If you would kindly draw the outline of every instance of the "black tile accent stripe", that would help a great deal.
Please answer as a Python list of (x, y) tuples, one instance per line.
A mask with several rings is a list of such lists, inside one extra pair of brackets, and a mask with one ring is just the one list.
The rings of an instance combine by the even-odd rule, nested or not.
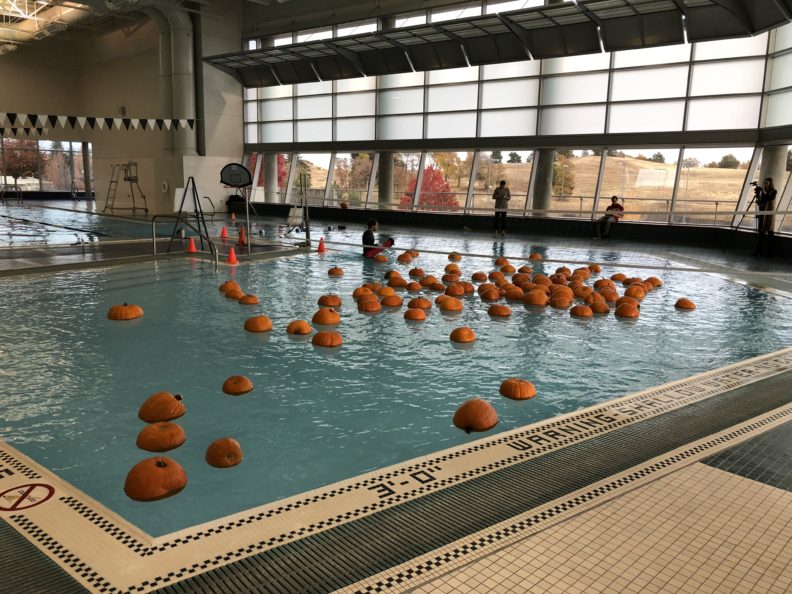
[(702, 461), (710, 466), (781, 489), (792, 492), (792, 422), (788, 422), (751, 439), (721, 452)]
[(10, 453), (0, 449), (0, 462), (11, 467), (30, 479), (41, 479), (42, 477), (39, 473), (30, 468), (19, 460), (15, 456)]

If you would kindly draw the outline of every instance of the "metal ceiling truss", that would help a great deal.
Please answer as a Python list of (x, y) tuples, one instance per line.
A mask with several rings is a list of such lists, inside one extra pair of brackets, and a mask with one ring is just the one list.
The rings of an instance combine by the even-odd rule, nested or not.
[(535, 8), (354, 35), (346, 37), (231, 53), (205, 58), (206, 62), (227, 73), (248, 88), (401, 73), (493, 64), (529, 59), (550, 58), (685, 43), (685, 26), (688, 41), (693, 42), (753, 35), (788, 22), (792, 13), (792, 0), (582, 0)]

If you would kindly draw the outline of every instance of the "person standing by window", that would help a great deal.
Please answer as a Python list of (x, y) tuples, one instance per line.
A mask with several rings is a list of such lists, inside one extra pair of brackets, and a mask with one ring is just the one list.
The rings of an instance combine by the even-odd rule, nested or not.
[[(772, 245), (774, 237), (774, 216), (770, 214), (757, 215), (757, 222), (758, 240), (756, 249), (753, 255), (761, 257), (772, 257)], [(772, 178), (766, 178), (761, 187), (756, 187), (755, 192), (756, 204), (760, 212), (765, 211), (773, 211), (777, 191), (774, 187)]]
[(495, 200), (495, 216), (494, 223), (495, 235), (501, 232), (504, 237), (506, 236), (505, 229), (508, 206), (508, 202), (511, 198), (510, 191), (506, 184), (506, 180), (501, 180), (498, 187), (493, 191), (492, 199)]

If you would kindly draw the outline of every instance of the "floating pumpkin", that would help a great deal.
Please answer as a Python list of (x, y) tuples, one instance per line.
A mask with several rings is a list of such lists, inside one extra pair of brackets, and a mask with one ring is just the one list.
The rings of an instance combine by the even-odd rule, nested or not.
[(409, 282), (399, 276), (394, 276), (389, 279), (388, 283), (388, 287), (393, 288), (405, 288)]
[(458, 343), (470, 343), (476, 341), (476, 336), (472, 329), (468, 327), (461, 327), (453, 330), (450, 335), (450, 341)]
[(447, 286), (445, 290), (445, 294), (451, 296), (456, 297), (461, 296), (465, 294), (465, 290), (463, 286), (457, 283), (453, 283)]
[(207, 449), (205, 456), (206, 462), (210, 465), (217, 468), (226, 468), (238, 465), (242, 460), (243, 456), (240, 444), (233, 438), (226, 437), (213, 441)]
[(382, 254), (378, 254), (374, 256), (373, 260), (377, 263), (384, 263), (388, 261), (387, 256), (386, 256)]
[(595, 302), (605, 302), (605, 298), (598, 292), (593, 291), (584, 297), (584, 304), (591, 306)]
[(488, 279), (492, 281), (505, 279), (504, 278), (504, 273), (500, 271), (491, 271), (488, 275)]
[(599, 292), (607, 303), (615, 303), (619, 298), (618, 292), (613, 289), (607, 288), (602, 288)]
[(462, 311), (463, 307), (462, 303), (459, 299), (449, 296), (448, 299), (443, 300), (439, 305), (439, 308), (441, 311), (452, 312)]
[(506, 291), (505, 298), (510, 301), (521, 301), (524, 296), (524, 291), (521, 289), (516, 287)]
[(516, 271), (515, 267), (509, 264), (506, 264), (500, 267), (500, 271), (505, 274), (509, 274), (510, 275), (515, 273)]
[(662, 282), (659, 278), (655, 277), (648, 277), (645, 281), (650, 283), (656, 288), (663, 286)]
[(229, 290), (233, 288), (237, 289), (241, 289), (240, 285), (236, 281), (228, 280), (220, 285), (219, 290), (220, 292), (225, 293)]
[(613, 281), (609, 279), (603, 279), (605, 278), (596, 280), (594, 284), (594, 288), (598, 290), (607, 287), (615, 290), (615, 285)]
[(575, 297), (574, 290), (567, 286), (559, 285), (553, 285), (549, 287), (550, 295), (553, 298), (563, 298), (572, 301)]
[(401, 263), (408, 263), (412, 262), (412, 258), (413, 259), (411, 254), (405, 252), (401, 254), (397, 257), (397, 261)]
[(431, 301), (428, 299), (422, 297), (418, 297), (413, 299), (408, 302), (408, 308), (413, 309), (431, 309)]
[(540, 261), (543, 259), (541, 254), (537, 253), (531, 253), (529, 256), (529, 260), (536, 261)]
[(501, 266), (509, 264), (509, 260), (505, 257), (502, 256), (495, 259), (494, 264), (496, 266)]
[(225, 297), (228, 299), (238, 300), (244, 298), (245, 294), (241, 289), (231, 288), (225, 293)]
[(443, 283), (439, 282), (435, 282), (435, 283), (430, 284), (429, 289), (433, 291), (444, 292), (446, 287)]
[(465, 294), (471, 294), (474, 292), (475, 288), (473, 284), (469, 282), (465, 281), (460, 281), (459, 285), (460, 284), (463, 288)]
[(357, 300), (357, 304), (359, 305), (362, 303), (373, 301), (378, 301), (378, 297), (376, 294), (372, 293), (367, 293), (369, 294), (364, 294), (360, 296)]
[(592, 308), (586, 305), (577, 305), (572, 307), (569, 314), (573, 317), (584, 318), (589, 318), (593, 316), (593, 312)]
[(435, 304), (439, 305), (444, 301), (450, 298), (450, 296), (444, 294), (440, 294), (435, 300)]
[(240, 304), (246, 305), (250, 305), (259, 304), (259, 300), (257, 296), (252, 294), (246, 294), (238, 300)]
[(252, 391), (254, 387), (252, 381), (247, 377), (239, 375), (235, 375), (228, 378), (224, 383), (222, 387), (222, 391), (227, 394), (236, 396), (244, 394)]
[(549, 277), (551, 282), (556, 285), (567, 285), (568, 281), (567, 276), (562, 274), (554, 274)]
[(409, 271), (408, 275), (412, 277), (423, 277), (424, 275), (424, 270), (421, 268), (414, 268)]
[(533, 273), (533, 269), (529, 266), (523, 265), (518, 269), (518, 273), (526, 274), (530, 274), (529, 275)]
[(626, 303), (634, 306), (639, 309), (640, 303), (636, 298), (625, 295), (616, 300), (616, 306), (617, 308), (621, 305)]
[(422, 286), (427, 287), (431, 285), (432, 284), (437, 282), (437, 278), (435, 276), (431, 275), (426, 275), (419, 280), (419, 282)]
[(364, 313), (375, 313), (380, 312), (382, 307), (379, 301), (375, 300), (373, 301), (362, 301), (358, 303), (358, 311)]
[(508, 317), (512, 314), (512, 310), (508, 306), (500, 304), (492, 304), (488, 309), (488, 315), (495, 317)]
[(536, 395), (536, 388), (531, 382), (520, 378), (508, 378), (501, 383), (499, 391), (501, 395), (513, 400), (524, 400), (532, 398)]
[(382, 289), (382, 284), (377, 282), (373, 282), (375, 283), (364, 283), (362, 287), (370, 289), (373, 292), (378, 291), (381, 287)]
[(375, 292), (381, 297), (383, 297), (396, 294), (394, 289), (390, 287), (381, 287), (380, 289)]
[(610, 307), (605, 302), (601, 301), (596, 301), (590, 304), (591, 311), (595, 314), (610, 314)]
[(623, 287), (627, 288), (633, 284), (637, 283), (641, 283), (642, 281), (643, 280), (638, 277), (626, 277), (622, 282)]
[(333, 267), (328, 270), (328, 275), (330, 276), (339, 277), (344, 275), (344, 270), (339, 267)]
[(579, 299), (585, 299), (595, 292), (591, 287), (583, 285), (579, 285), (574, 288), (573, 291), (574, 296)]
[(546, 307), (549, 301), (547, 295), (543, 291), (539, 290), (533, 290), (528, 292), (527, 292), (523, 298), (523, 302), (525, 306), (540, 307)]
[(478, 288), (477, 290), (479, 294), (480, 295), (486, 291), (491, 290), (497, 290), (497, 289), (496, 285), (492, 283), (486, 282), (487, 283), (482, 283)]
[(550, 307), (557, 309), (564, 309), (569, 308), (571, 304), (571, 300), (567, 299), (565, 296), (557, 297), (553, 296), (549, 301)]
[(121, 305), (115, 305), (110, 308), (107, 315), (108, 319), (116, 321), (123, 321), (135, 319), (143, 316), (144, 314), (143, 309), (137, 305), (131, 305), (125, 302)]
[(163, 499), (179, 493), (187, 484), (186, 474), (181, 466), (170, 458), (158, 456), (146, 459), (135, 465), (127, 475), (124, 486), (124, 491), (129, 498), (138, 501), (153, 501)]
[(532, 280), (533, 283), (538, 285), (549, 286), (553, 284), (553, 283), (546, 275), (536, 274)]
[(385, 279), (389, 279), (395, 276), (400, 278), (401, 274), (399, 271), (395, 270), (390, 270), (385, 273), (384, 276)]
[(336, 325), (341, 323), (340, 315), (332, 308), (322, 308), (317, 311), (312, 318), (313, 323), (321, 325)]
[(357, 301), (360, 297), (361, 296), (365, 294), (372, 294), (372, 290), (367, 287), (359, 287), (354, 290), (352, 295), (353, 299)]
[(640, 314), (639, 310), (634, 304), (630, 303), (623, 303), (620, 305), (618, 305), (615, 311), (615, 316), (620, 318), (633, 319), (637, 319)]
[(179, 394), (174, 395), (166, 391), (162, 391), (149, 396), (140, 407), (138, 415), (140, 419), (147, 423), (151, 423), (169, 421), (180, 417), (186, 413), (186, 407), (182, 401), (183, 397)]
[(442, 276), (442, 282), (447, 283), (455, 283), (459, 282), (460, 278), (460, 275), (455, 273), (447, 273)]
[(500, 292), (496, 289), (489, 289), (479, 294), (482, 301), (490, 301), (488, 302), (497, 301), (500, 299)]
[(621, 273), (616, 273), (612, 275), (611, 274), (610, 280), (614, 281), (615, 282), (621, 282), (626, 278), (627, 278), (625, 274)]
[(401, 297), (396, 295), (390, 295), (382, 298), (380, 302), (382, 306), (389, 307), (401, 307), (403, 301)]
[(675, 304), (675, 308), (685, 310), (695, 310), (696, 306), (690, 299), (686, 298), (679, 298)]
[(458, 265), (454, 263), (450, 263), (446, 265), (444, 269), (445, 273), (452, 274), (460, 274), (460, 269)]
[(458, 428), (463, 430), (467, 433), (476, 432), (483, 432), (491, 429), (498, 423), (498, 416), (493, 406), (484, 400), (476, 398), (466, 401), (456, 411), (453, 418), (453, 424)]
[(342, 342), (342, 338), (340, 334), (336, 332), (317, 332), (312, 338), (312, 344), (315, 346), (331, 348), (341, 346)]
[(299, 319), (301, 320), (295, 320), (289, 323), (286, 330), (288, 334), (293, 335), (306, 335), (312, 332), (314, 330), (307, 321)]
[(571, 276), (572, 273), (570, 269), (567, 267), (562, 266), (562, 267), (557, 268), (555, 271), (556, 274), (560, 274), (565, 276), (566, 277)]
[(404, 319), (411, 321), (422, 321), (426, 319), (426, 314), (424, 310), (415, 308), (410, 308), (405, 311), (404, 315)]
[(169, 422), (158, 422), (146, 426), (139, 432), (136, 442), (137, 447), (150, 452), (165, 452), (176, 448), (183, 444), (186, 439), (184, 431), (179, 425)]
[(595, 263), (592, 263), (588, 265), (588, 269), (593, 273), (600, 273), (602, 269), (600, 265)]
[(318, 305), (321, 306), (331, 307), (332, 308), (339, 307), (342, 305), (342, 301), (339, 296), (332, 294), (321, 295), (318, 301)]
[(483, 272), (477, 271), (479, 272), (474, 272), (471, 277), (471, 280), (475, 282), (479, 282), (486, 281), (487, 279), (487, 274)]
[(420, 292), (422, 289), (420, 283), (412, 281), (413, 282), (408, 282), (405, 288), (408, 292)]
[(629, 286), (625, 291), (624, 295), (630, 297), (634, 298), (640, 301), (645, 297), (645, 290), (640, 284), (634, 283)]
[(272, 330), (272, 323), (269, 317), (265, 315), (260, 315), (247, 319), (244, 324), (244, 329), (249, 332), (267, 332)]
[(582, 268), (578, 268), (573, 271), (573, 275), (577, 275), (581, 277), (582, 277), (583, 280), (588, 280), (590, 277), (591, 272), (589, 268), (587, 267), (580, 267)]
[(455, 262), (461, 260), (462, 258), (461, 254), (457, 252), (452, 252), (448, 255), (448, 259)]
[(412, 249), (411, 250), (407, 250), (407, 254), (408, 252), (412, 257), (414, 259), (418, 257), (419, 257), (420, 254), (419, 251)]

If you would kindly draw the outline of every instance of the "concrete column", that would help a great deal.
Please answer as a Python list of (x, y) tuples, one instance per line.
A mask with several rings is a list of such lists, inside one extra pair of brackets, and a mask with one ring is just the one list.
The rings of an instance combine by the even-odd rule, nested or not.
[(546, 210), (550, 208), (551, 203), (553, 176), (553, 168), (555, 156), (555, 151), (552, 149), (542, 149), (537, 151), (534, 164), (535, 176), (534, 187), (532, 197), (531, 209), (540, 210)]
[(265, 202), (270, 203), (275, 203), (279, 202), (278, 189), (278, 178), (277, 155), (278, 154), (268, 153), (263, 155), (264, 163)]
[(390, 152), (381, 152), (379, 156), (378, 183), (378, 203), (382, 205), (387, 205), (392, 203), (393, 199), (394, 171), (394, 155)]
[(85, 192), (86, 201), (92, 200), (92, 192), (93, 192), (91, 180), (91, 168), (89, 144), (88, 142), (82, 142), (82, 147), (83, 169)]
[(783, 182), (786, 177), (786, 168), (787, 156), (789, 148), (787, 145), (777, 145), (773, 146), (765, 146), (763, 149), (759, 181), (760, 185), (767, 177), (773, 178), (774, 185), (780, 194), (783, 190)]

